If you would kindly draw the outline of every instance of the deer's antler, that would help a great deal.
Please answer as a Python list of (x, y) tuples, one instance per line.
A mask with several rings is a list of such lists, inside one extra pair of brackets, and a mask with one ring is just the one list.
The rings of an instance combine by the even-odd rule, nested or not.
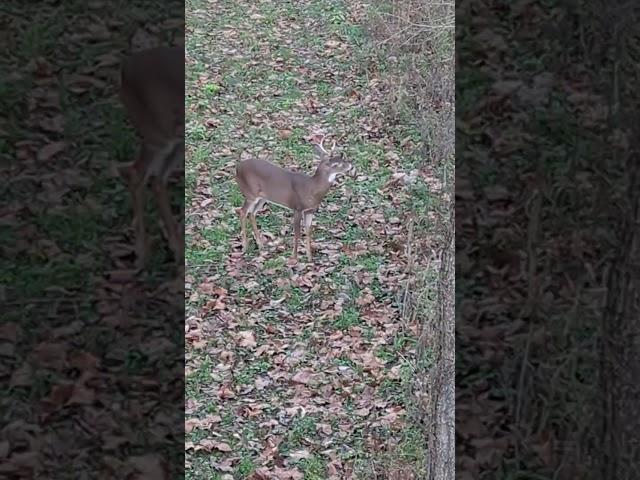
[(320, 149), (326, 154), (328, 153), (325, 149), (323, 145), (324, 144), (324, 140), (326, 137), (326, 135), (323, 135), (321, 139), (319, 145)]
[[(327, 152), (323, 145), (324, 141), (324, 140), (326, 137), (326, 135), (324, 135), (321, 139), (319, 146), (325, 154), (329, 155), (330, 153), (331, 152)], [(331, 149), (332, 152), (335, 149), (336, 143), (334, 139)]]

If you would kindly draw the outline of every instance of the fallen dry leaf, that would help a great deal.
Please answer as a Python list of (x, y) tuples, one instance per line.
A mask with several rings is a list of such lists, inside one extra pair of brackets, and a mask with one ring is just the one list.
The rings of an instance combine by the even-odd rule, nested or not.
[(0, 340), (3, 340), (16, 343), (18, 337), (19, 327), (14, 323), (7, 322), (0, 326)]
[(369, 415), (370, 411), (370, 409), (365, 407), (365, 408), (358, 409), (354, 411), (354, 414), (361, 417), (365, 417)]
[(128, 466), (133, 467), (134, 472), (132, 479), (141, 480), (161, 480), (168, 479), (169, 472), (166, 463), (158, 456), (154, 454), (146, 454), (148, 455), (130, 457), (128, 461)]
[(64, 140), (46, 145), (39, 150), (37, 156), (37, 161), (45, 161), (49, 160), (66, 149), (67, 144)]
[(40, 368), (46, 368), (54, 370), (61, 370), (66, 367), (67, 361), (67, 349), (65, 345), (61, 343), (56, 343), (42, 342), (34, 349), (31, 355), (36, 366)]
[(308, 384), (311, 380), (313, 376), (313, 372), (310, 370), (305, 369), (305, 370), (300, 371), (293, 376), (292, 379), (293, 382), (301, 384)]
[(1, 440), (3, 441), (0, 441), (0, 459), (6, 459), (8, 456), (10, 452), (10, 445), (9, 441), (5, 440)]
[(33, 370), (28, 363), (24, 363), (24, 364), (13, 372), (10, 381), (10, 386), (15, 387), (26, 387), (31, 386), (33, 379)]
[(257, 346), (254, 333), (251, 331), (242, 331), (238, 333), (239, 340), (238, 342), (238, 346), (248, 348), (253, 348)]
[(188, 419), (186, 420), (185, 421), (185, 433), (191, 433), (198, 426), (200, 422), (199, 419)]
[(289, 453), (288, 457), (295, 461), (299, 461), (299, 460), (311, 458), (312, 456), (311, 452), (309, 450), (303, 449), (304, 450), (300, 450)]

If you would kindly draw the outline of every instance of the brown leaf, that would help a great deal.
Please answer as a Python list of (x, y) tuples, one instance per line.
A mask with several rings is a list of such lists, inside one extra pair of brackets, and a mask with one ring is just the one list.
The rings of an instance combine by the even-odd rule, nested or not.
[(400, 417), (404, 412), (403, 410), (399, 411), (393, 411), (387, 414), (380, 417), (376, 423), (378, 423), (382, 425), (389, 426), (395, 423)]
[(248, 477), (248, 480), (273, 480), (273, 476), (272, 475), (267, 467), (259, 467), (261, 468), (256, 469), (250, 477)]
[(287, 469), (275, 467), (274, 472), (278, 480), (302, 480), (304, 476), (302, 472), (295, 468), (291, 469)]
[(362, 293), (358, 299), (356, 300), (356, 304), (360, 306), (366, 306), (374, 302), (375, 298), (372, 294), (370, 289), (368, 288), (367, 288), (362, 291)]
[(239, 347), (253, 348), (257, 346), (254, 333), (251, 331), (242, 331), (237, 333), (239, 338), (238, 343)]
[(221, 298), (217, 298), (217, 299), (209, 301), (205, 304), (203, 308), (203, 312), (207, 312), (213, 310), (223, 310), (226, 308), (226, 304), (224, 302)]
[(212, 466), (216, 469), (223, 472), (232, 472), (234, 469), (232, 465), (235, 459), (231, 458), (226, 458), (219, 462), (212, 462)]
[(312, 378), (313, 374), (313, 372), (312, 371), (308, 369), (304, 369), (295, 374), (292, 378), (292, 381), (296, 383), (303, 384), (308, 384)]
[(1, 441), (0, 442), (0, 459), (5, 459), (8, 457), (10, 450), (10, 445), (9, 441), (5, 440)]
[(90, 405), (94, 403), (95, 397), (95, 391), (89, 388), (82, 383), (77, 382), (74, 388), (71, 397), (67, 400), (66, 405)]
[(378, 370), (384, 366), (379, 359), (371, 352), (367, 352), (361, 356), (362, 363), (365, 368), (370, 371), (374, 371)]
[(71, 74), (66, 78), (66, 82), (69, 89), (71, 91), (74, 93), (83, 93), (88, 91), (93, 88), (102, 89), (108, 85), (104, 81), (92, 76), (77, 74)]
[(137, 473), (132, 479), (139, 480), (163, 480), (168, 478), (168, 469), (164, 461), (159, 456), (151, 454), (141, 456), (131, 457), (128, 462), (129, 466), (134, 468)]
[(49, 160), (59, 153), (65, 150), (67, 143), (64, 141), (58, 141), (46, 145), (38, 151), (37, 158), (38, 161), (45, 161)]
[(209, 439), (204, 439), (195, 444), (189, 441), (185, 445), (185, 450), (203, 451), (210, 452), (214, 450), (214, 449), (223, 452), (231, 452), (232, 448), (226, 443), (213, 440)]
[(298, 461), (303, 459), (307, 459), (311, 458), (312, 455), (308, 450), (304, 449), (303, 450), (299, 450), (294, 452), (289, 453), (289, 457), (295, 461)]
[(317, 423), (316, 426), (316, 430), (320, 431), (326, 435), (330, 435), (332, 432), (332, 428), (330, 424), (322, 423)]
[(39, 119), (38, 118), (37, 125), (45, 131), (55, 133), (64, 133), (64, 118), (61, 114), (57, 114), (52, 116), (46, 116)]
[(120, 64), (121, 60), (118, 56), (108, 53), (110, 54), (104, 54), (96, 58), (97, 62), (95, 66), (96, 70), (102, 67), (110, 67), (115, 66)]
[(272, 383), (268, 378), (260, 377), (258, 377), (254, 382), (254, 384), (257, 390), (262, 390), (268, 386)]
[(505, 80), (493, 83), (492, 90), (500, 96), (506, 96), (511, 95), (514, 91), (523, 86), (522, 82), (518, 80)]
[(305, 106), (307, 110), (311, 113), (317, 113), (319, 104), (312, 98), (308, 98), (305, 103)]
[(14, 371), (11, 377), (10, 382), (10, 386), (15, 387), (26, 387), (31, 386), (33, 379), (33, 371), (31, 367), (28, 363), (24, 363), (23, 365)]
[(19, 330), (19, 327), (15, 323), (11, 323), (7, 322), (0, 326), (0, 340), (4, 340), (16, 343)]
[(45, 400), (46, 403), (55, 408), (57, 408), (65, 404), (71, 397), (73, 393), (75, 386), (71, 384), (54, 385), (50, 394)]
[(84, 322), (78, 321), (74, 321), (67, 325), (62, 326), (55, 329), (51, 332), (51, 336), (56, 339), (63, 337), (67, 337), (78, 333), (82, 331), (85, 326)]
[(278, 131), (278, 135), (280, 139), (286, 139), (290, 138), (293, 133), (292, 130), (287, 129), (283, 129)]
[(98, 365), (99, 361), (96, 357), (91, 354), (83, 351), (75, 353), (70, 357), (69, 362), (70, 366), (77, 369), (82, 371), (95, 369)]
[(128, 443), (128, 439), (122, 436), (114, 435), (106, 433), (102, 435), (102, 445), (103, 449), (108, 450), (115, 450)]
[(366, 407), (354, 411), (354, 414), (361, 417), (365, 417), (369, 415), (370, 411), (370, 409)]
[(187, 433), (191, 433), (194, 429), (198, 427), (200, 423), (200, 419), (192, 419), (194, 418), (185, 420), (185, 432)]
[(192, 432), (195, 429), (207, 429), (211, 428), (213, 424), (221, 422), (222, 418), (218, 415), (213, 414), (207, 416), (202, 419), (192, 418), (185, 420), (185, 431), (188, 433)]
[(216, 284), (209, 281), (204, 281), (198, 286), (198, 290), (202, 293), (207, 295), (212, 294), (213, 294), (216, 289)]
[(67, 350), (64, 344), (60, 343), (56, 343), (42, 342), (33, 350), (32, 355), (36, 366), (56, 370), (62, 370), (66, 365), (66, 360)]
[(203, 450), (207, 452), (211, 452), (213, 450), (214, 446), (214, 441), (210, 439), (202, 439), (193, 447), (194, 451), (199, 451)]
[(30, 64), (31, 69), (37, 77), (44, 78), (52, 76), (52, 68), (50, 63), (45, 59), (41, 57), (36, 57)]
[(15, 453), (12, 455), (5, 461), (0, 463), (0, 475), (5, 474), (11, 478), (34, 478), (33, 475), (34, 470), (40, 465), (40, 453), (37, 451), (25, 451), (27, 452)]
[(222, 386), (218, 391), (218, 396), (223, 399), (228, 399), (235, 398), (235, 393), (232, 389), (227, 386)]
[(230, 452), (233, 450), (232, 449), (227, 443), (221, 442), (216, 442), (214, 446), (215, 449), (222, 452)]
[(15, 354), (15, 348), (14, 344), (6, 342), (2, 342), (1, 344), (0, 342), (0, 357), (13, 357)]
[(221, 415), (211, 414), (202, 419), (200, 423), (200, 427), (205, 429), (209, 429), (212, 425), (216, 423), (220, 423), (222, 421), (222, 417), (220, 416)]

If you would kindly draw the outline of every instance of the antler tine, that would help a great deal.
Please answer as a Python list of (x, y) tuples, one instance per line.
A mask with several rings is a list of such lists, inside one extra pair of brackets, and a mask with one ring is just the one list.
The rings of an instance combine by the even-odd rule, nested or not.
[(331, 151), (335, 150), (336, 145), (336, 141), (334, 140), (332, 144), (331, 150), (333, 150)]
[(325, 154), (329, 154), (329, 152), (327, 152), (323, 145), (324, 141), (324, 140), (326, 137), (326, 135), (324, 135), (321, 139), (319, 146)]

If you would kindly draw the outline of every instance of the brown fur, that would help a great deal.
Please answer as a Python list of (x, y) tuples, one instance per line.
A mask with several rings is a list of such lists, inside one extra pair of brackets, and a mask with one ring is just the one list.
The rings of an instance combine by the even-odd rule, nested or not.
[(257, 227), (255, 216), (266, 201), (271, 202), (288, 208), (294, 211), (294, 239), (293, 258), (296, 259), (302, 219), (307, 223), (307, 259), (312, 262), (311, 241), (311, 221), (314, 211), (320, 204), (332, 185), (331, 176), (346, 173), (352, 169), (352, 164), (340, 156), (327, 153), (320, 147), (316, 146), (316, 154), (320, 159), (320, 163), (312, 176), (301, 173), (292, 172), (261, 159), (249, 159), (238, 163), (236, 170), (236, 180), (245, 199), (243, 206), (238, 210), (241, 226), (244, 251), (248, 245), (246, 230), (246, 218), (250, 217), (253, 231), (258, 247), (262, 249), (263, 241)]
[(168, 241), (177, 261), (182, 261), (184, 249), (182, 232), (172, 212), (167, 188), (168, 180), (172, 173), (184, 168), (184, 53), (182, 47), (159, 47), (136, 53), (123, 61), (121, 69), (121, 84), (119, 96), (141, 140), (140, 152), (134, 161), (118, 168), (127, 185), (132, 198), (137, 262), (140, 268), (144, 267), (147, 249), (144, 221), (145, 189), (150, 179), (161, 219), (165, 227)]

